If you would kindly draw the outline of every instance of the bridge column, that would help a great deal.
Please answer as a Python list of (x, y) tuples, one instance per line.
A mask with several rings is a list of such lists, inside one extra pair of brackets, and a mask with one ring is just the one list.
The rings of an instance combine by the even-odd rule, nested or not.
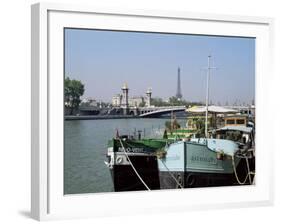
[(127, 83), (124, 83), (123, 87), (122, 88), (123, 95), (122, 99), (123, 97), (122, 101), (123, 100), (122, 104), (123, 112), (124, 115), (128, 115), (129, 104), (128, 101), (128, 93), (129, 89), (127, 85)]
[(147, 100), (146, 98), (146, 106), (149, 107), (151, 106), (151, 98), (152, 92), (151, 88), (147, 88), (149, 89), (146, 91)]

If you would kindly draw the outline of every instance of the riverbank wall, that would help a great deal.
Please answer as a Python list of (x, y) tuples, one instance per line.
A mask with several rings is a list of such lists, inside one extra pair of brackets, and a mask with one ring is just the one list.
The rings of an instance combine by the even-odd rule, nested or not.
[(65, 115), (65, 120), (96, 120), (113, 119), (133, 119), (140, 118), (139, 116), (129, 115), (89, 115), (75, 116), (67, 115), (66, 117)]

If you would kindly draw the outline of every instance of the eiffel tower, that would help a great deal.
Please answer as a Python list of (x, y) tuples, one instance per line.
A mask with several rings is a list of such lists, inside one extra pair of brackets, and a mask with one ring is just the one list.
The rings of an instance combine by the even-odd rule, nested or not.
[(178, 66), (178, 72), (177, 83), (177, 87), (176, 98), (180, 101), (182, 98), (181, 88), (180, 73), (180, 69)]

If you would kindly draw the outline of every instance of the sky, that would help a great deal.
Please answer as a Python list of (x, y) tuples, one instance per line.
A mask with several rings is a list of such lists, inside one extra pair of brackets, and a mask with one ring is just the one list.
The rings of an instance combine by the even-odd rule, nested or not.
[(181, 87), (183, 99), (190, 101), (205, 102), (207, 73), (205, 69), (208, 64), (208, 55), (211, 55), (211, 66), (218, 68), (211, 70), (210, 83), (210, 102), (223, 104), (244, 103), (251, 103), (255, 96), (255, 38), (194, 35), (114, 31), (81, 29), (65, 29), (65, 76), (79, 80), (85, 85), (85, 91), (83, 98), (90, 97), (110, 103), (113, 96), (121, 92), (121, 88), (125, 82), (129, 88), (129, 96), (144, 96), (147, 89), (152, 87), (152, 97), (159, 97), (166, 99), (176, 94), (177, 88), (177, 68), (181, 68)]

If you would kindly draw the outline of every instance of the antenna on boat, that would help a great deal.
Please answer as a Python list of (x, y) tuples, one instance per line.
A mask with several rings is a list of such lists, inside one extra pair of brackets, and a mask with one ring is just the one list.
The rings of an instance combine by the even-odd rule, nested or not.
[(115, 134), (115, 138), (118, 139), (119, 139), (119, 132), (117, 128), (116, 127)]
[(171, 111), (171, 116), (170, 127), (171, 133), (173, 130), (173, 111)]
[(206, 68), (207, 72), (207, 78), (206, 95), (206, 105), (205, 122), (205, 135), (206, 139), (208, 135), (208, 114), (209, 98), (209, 89), (210, 73), (211, 69), (218, 69), (215, 67), (211, 67), (210, 64), (211, 55), (209, 55), (208, 58), (208, 67)]

